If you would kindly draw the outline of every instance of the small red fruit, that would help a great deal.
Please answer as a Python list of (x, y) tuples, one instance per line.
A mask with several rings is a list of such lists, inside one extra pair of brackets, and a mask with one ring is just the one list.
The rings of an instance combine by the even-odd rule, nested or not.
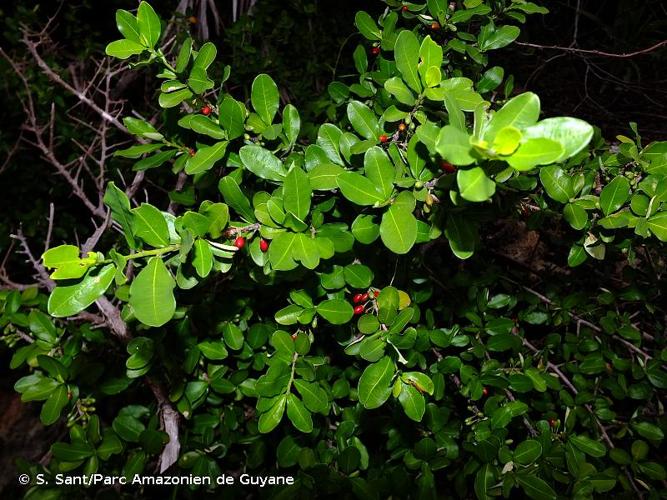
[(376, 46), (373, 46), (370, 50), (371, 54), (374, 56), (375, 56), (379, 55), (381, 51), (380, 47)]
[(403, 13), (404, 12), (408, 12), (409, 11), (409, 7), (406, 5), (405, 4), (402, 8)]
[(362, 294), (355, 294), (353, 297), (353, 303), (357, 304), (361, 302), (362, 300)]
[(442, 160), (440, 163), (440, 166), (442, 170), (449, 174), (453, 173), (456, 171), (456, 167), (450, 163), (446, 161)]
[(246, 242), (246, 240), (244, 237), (240, 236), (234, 240), (234, 241), (233, 245), (240, 250), (241, 249), (245, 246)]
[(557, 421), (555, 419), (551, 418), (548, 421), (550, 427), (555, 428), (557, 424)]
[(261, 239), (259, 245), (260, 250), (264, 253), (268, 251), (269, 247), (269, 243), (267, 240)]
[(189, 148), (189, 152), (190, 156), (194, 156), (196, 153), (194, 149), (193, 148)]
[(405, 132), (405, 131), (407, 128), (405, 123), (400, 123), (398, 126), (398, 130), (401, 132)]
[(368, 293), (363, 293), (360, 298), (360, 302), (365, 302), (367, 301), (369, 297)]
[(375, 298), (376, 298), (380, 295), (380, 291), (379, 290), (375, 290), (373, 293)]
[(433, 22), (431, 25), (431, 29), (435, 31), (440, 29), (441, 27), (439, 23), (437, 22)]
[(364, 306), (362, 305), (356, 305), (353, 310), (355, 315), (358, 315), (363, 313), (364, 311)]
[(488, 396), (489, 392), (488, 388), (484, 387), (482, 392), (484, 396)]
[(384, 134), (383, 134), (379, 136), (379, 141), (382, 143), (386, 143), (388, 140), (388, 136)]
[(206, 105), (201, 108), (201, 113), (206, 116), (210, 115), (212, 111), (212, 108), (208, 105)]

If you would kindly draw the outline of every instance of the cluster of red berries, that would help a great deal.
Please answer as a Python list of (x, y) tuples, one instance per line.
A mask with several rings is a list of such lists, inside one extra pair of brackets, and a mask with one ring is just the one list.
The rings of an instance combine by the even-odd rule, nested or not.
[[(355, 305), (353, 310), (355, 315), (363, 314), (364, 310), (365, 304), (369, 299), (369, 293), (358, 293), (353, 296), (352, 301)], [(373, 295), (376, 299), (378, 297), (380, 292), (376, 289), (373, 293)]]
[[(234, 241), (233, 244), (236, 248), (240, 250), (245, 247), (246, 242), (246, 238), (242, 236), (238, 236)], [(264, 253), (268, 252), (269, 247), (269, 243), (266, 239), (261, 239), (259, 245), (260, 250)]]

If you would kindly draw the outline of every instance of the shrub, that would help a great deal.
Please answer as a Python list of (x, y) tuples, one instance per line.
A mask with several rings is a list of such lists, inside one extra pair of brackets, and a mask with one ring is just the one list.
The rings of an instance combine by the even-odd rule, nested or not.
[[(143, 175), (178, 176), (178, 187), (153, 205), (116, 179), (103, 194), (113, 232), (90, 248), (62, 244), (46, 250), (37, 266), (50, 293), (47, 299), (33, 288), (2, 294), (7, 341), (30, 340), (17, 349), (11, 367), (30, 366), (32, 373), (15, 383), (24, 401), (42, 401), (41, 420), (47, 425), (66, 419), (70, 438), (53, 444), (49, 466), (31, 465), (31, 475), (76, 471), (122, 475), (159, 473), (218, 477), (223, 474), (291, 475), (296, 484), (268, 489), (269, 497), (349, 495), (361, 498), (507, 497), (521, 493), (531, 498), (590, 497), (603, 493), (657, 496), (665, 478), (659, 449), (665, 433), (662, 399), (666, 386), (664, 338), (664, 242), (667, 238), (667, 143), (641, 144), (641, 138), (620, 137), (621, 147), (609, 149), (589, 123), (571, 117), (540, 118), (540, 99), (530, 91), (516, 95), (502, 67), (488, 67), (494, 52), (514, 42), (527, 15), (547, 10), (530, 2), (402, 3), (390, 0), (378, 22), (365, 12), (356, 14), (356, 26), (365, 39), (353, 52), (358, 78), (330, 83), (325, 104), (328, 123), (302, 124), (298, 110), (289, 103), (281, 108), (278, 86), (267, 73), (252, 81), (249, 103), (240, 101), (224, 90), (229, 68), (214, 82), (215, 45), (186, 39), (173, 59), (160, 49), (162, 21), (148, 3), (141, 2), (136, 15), (120, 10), (116, 19), (123, 38), (107, 45), (106, 53), (139, 69), (157, 67), (158, 103), (164, 110), (156, 124), (130, 115), (123, 122), (139, 143), (114, 153)], [(546, 240), (562, 279), (535, 280), (536, 270), (506, 253), (497, 233), (518, 240), (525, 225)], [(28, 495), (35, 498), (64, 494), (61, 490), (34, 485)], [(236, 483), (237, 494), (257, 494), (258, 488)], [(80, 314), (83, 322), (64, 321)]]

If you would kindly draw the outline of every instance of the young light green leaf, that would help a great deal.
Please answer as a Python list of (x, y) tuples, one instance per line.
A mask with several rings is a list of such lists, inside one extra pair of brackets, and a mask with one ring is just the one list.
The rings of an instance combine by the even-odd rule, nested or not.
[(486, 51), (499, 49), (508, 45), (518, 38), (520, 30), (517, 26), (505, 25), (497, 29), (490, 35), (481, 41), (479, 49), (483, 52)]
[(111, 42), (106, 46), (105, 53), (109, 56), (124, 60), (134, 55), (137, 55), (146, 50), (146, 47), (134, 41), (126, 39)]
[(158, 98), (158, 102), (161, 107), (167, 109), (175, 107), (182, 103), (184, 101), (193, 97), (193, 92), (189, 89), (185, 88), (171, 92), (167, 93), (161, 92)]
[(366, 409), (374, 409), (380, 407), (388, 399), (391, 394), (391, 388), (390, 384), (395, 372), (395, 365), (391, 358), (385, 356), (381, 360), (366, 367), (359, 380), (358, 389), (358, 394), (359, 400)]
[(351, 228), (353, 234), (356, 240), (363, 244), (371, 244), (378, 238), (380, 231), (379, 225), (374, 222), (374, 217), (370, 215), (362, 215), (364, 214), (358, 216), (354, 221)]
[(495, 193), (496, 187), (496, 183), (486, 175), (485, 171), (480, 167), (476, 167), (468, 170), (458, 170), (457, 175), (457, 182), (462, 199), (474, 202), (481, 202), (486, 201), (492, 197)]
[(585, 121), (579, 119), (567, 117), (556, 117), (543, 120), (534, 125), (523, 130), (523, 134), (524, 138), (545, 138), (560, 143), (563, 148), (563, 152), (560, 157), (555, 160), (555, 162), (561, 162), (579, 153), (588, 145), (592, 138), (594, 133), (593, 127)]
[(474, 163), (475, 159), (472, 155), (472, 148), (469, 135), (465, 132), (451, 125), (447, 125), (441, 129), (438, 135), (435, 147), (438, 153), (445, 159), (455, 165), (465, 166)]
[(412, 107), (415, 103), (415, 98), (413, 94), (400, 77), (393, 77), (386, 80), (383, 87), (401, 103)]
[(141, 42), (139, 28), (137, 20), (135, 16), (126, 10), (122, 9), (117, 9), (115, 17), (117, 27), (119, 31), (126, 39), (139, 43)]
[(540, 110), (540, 102), (538, 96), (533, 93), (528, 92), (519, 95), (511, 99), (499, 110), (495, 113), (487, 125), (483, 133), (483, 139), (489, 143), (493, 143), (496, 135), (501, 129), (511, 126), (520, 130), (533, 125), (538, 121)]
[(160, 257), (152, 257), (144, 269), (142, 269), (133, 281), (130, 287), (130, 293), (129, 304), (132, 308), (137, 319), (142, 323), (149, 326), (158, 327), (164, 325), (173, 317), (176, 307), (176, 303), (173, 292), (175, 281)]
[(533, 139), (529, 139), (522, 143), (516, 151), (510, 156), (504, 159), (516, 170), (521, 171), (529, 171), (539, 165), (545, 165), (556, 162), (563, 154), (563, 148), (561, 144), (550, 139), (538, 138)]
[(151, 5), (144, 1), (142, 1), (139, 6), (137, 14), (137, 19), (141, 40), (148, 48), (154, 48), (160, 38), (161, 32), (161, 20), (154, 10)]

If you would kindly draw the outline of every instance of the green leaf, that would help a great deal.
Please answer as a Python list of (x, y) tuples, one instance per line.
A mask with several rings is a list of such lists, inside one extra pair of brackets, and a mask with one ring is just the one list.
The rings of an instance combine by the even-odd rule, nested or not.
[(539, 118), (540, 108), (540, 101), (536, 94), (528, 92), (519, 95), (511, 99), (499, 110), (495, 113), (487, 125), (483, 133), (483, 139), (492, 144), (497, 133), (505, 127), (514, 127), (520, 130), (535, 124)]
[(107, 186), (103, 200), (106, 205), (111, 209), (111, 219), (120, 224), (123, 230), (124, 235), (130, 248), (135, 248), (135, 243), (133, 229), (133, 217), (131, 212), (129, 199), (125, 193), (116, 186), (114, 182), (110, 182)]
[(294, 382), (295, 387), (301, 396), (306, 407), (306, 408), (312, 412), (322, 413), (327, 411), (328, 405), (328, 397), (326, 392), (316, 383), (307, 382), (301, 379), (296, 379)]
[(510, 155), (515, 152), (520, 143), (522, 136), (521, 132), (517, 129), (513, 127), (505, 127), (499, 131), (494, 140), (492, 148), (498, 155)]
[(144, 120), (132, 117), (123, 117), (123, 123), (130, 133), (139, 136), (154, 140), (162, 141), (165, 137), (157, 131), (153, 125)]
[(494, 497), (488, 496), (488, 491), (496, 482), (492, 466), (488, 464), (483, 464), (481, 468), (476, 472), (474, 483), (474, 490), (478, 500), (490, 500)]
[(245, 130), (244, 128), (245, 118), (245, 106), (240, 102), (227, 95), (220, 105), (219, 109), (220, 115), (219, 119), (221, 124), (227, 132), (229, 140), (232, 140), (242, 136)]
[(440, 69), (443, 62), (443, 51), (441, 46), (437, 43), (433, 41), (430, 35), (427, 35), (422, 41), (419, 51), (419, 56), (420, 60), (418, 68), (419, 73), (423, 82), (426, 83), (428, 71), (432, 68)]
[(563, 213), (565, 219), (574, 229), (579, 230), (583, 229), (588, 221), (588, 215), (585, 209), (579, 205), (575, 203), (568, 203), (565, 207)]
[(149, 326), (158, 327), (168, 322), (173, 316), (176, 308), (176, 304), (173, 292), (175, 281), (160, 257), (152, 257), (131, 284), (129, 303), (133, 310), (137, 319), (142, 323)]
[(556, 201), (563, 203), (566, 203), (575, 196), (572, 177), (568, 175), (558, 166), (551, 166), (540, 169), (539, 174), (540, 180), (546, 191), (549, 196)]
[(192, 98), (193, 94), (191, 90), (184, 88), (186, 89), (175, 90), (177, 91), (166, 93), (160, 93), (158, 100), (159, 105), (163, 108), (167, 109), (175, 107), (182, 103), (185, 100)]
[(363, 244), (371, 244), (377, 239), (380, 233), (380, 226), (374, 222), (374, 217), (370, 215), (359, 215), (354, 221), (351, 228), (353, 234), (357, 241)]
[(485, 38), (480, 42), (480, 46), (479, 48), (482, 52), (490, 50), (495, 50), (506, 46), (512, 43), (520, 35), (520, 30), (517, 26), (503, 25), (489, 36)]
[(329, 163), (322, 163), (308, 172), (308, 176), (311, 187), (314, 190), (332, 190), (338, 188), (337, 179), (339, 175), (345, 171), (342, 167)]
[(552, 140), (561, 144), (563, 151), (560, 157), (559, 156), (554, 162), (561, 162), (579, 153), (588, 145), (592, 138), (594, 133), (593, 127), (585, 121), (579, 119), (567, 117), (556, 117), (543, 120), (534, 125), (523, 130), (524, 138), (544, 138)]
[(402, 205), (393, 204), (383, 215), (380, 226), (380, 236), (384, 244), (388, 249), (397, 254), (407, 254), (414, 244), (417, 238), (417, 220), (412, 213), (412, 210)]
[(135, 16), (126, 10), (122, 9), (117, 9), (115, 17), (117, 27), (119, 31), (125, 38), (134, 42), (140, 43), (140, 34), (137, 20)]
[(208, 359), (216, 361), (222, 360), (228, 357), (228, 352), (224, 345), (222, 341), (214, 341), (204, 341), (197, 344), (198, 348), (204, 356)]
[(233, 177), (228, 175), (220, 180), (218, 187), (227, 205), (231, 207), (248, 222), (253, 222), (256, 220), (248, 199), (241, 190), (237, 182)]
[(539, 441), (533, 439), (529, 439), (524, 441), (517, 446), (514, 452), (514, 461), (522, 465), (529, 465), (535, 462), (542, 454), (542, 446)]
[(358, 389), (358, 394), (359, 400), (366, 409), (374, 409), (380, 407), (388, 399), (391, 394), (391, 388), (390, 384), (395, 372), (395, 365), (391, 358), (385, 356), (381, 360), (366, 367), (359, 380)]
[(316, 241), (310, 234), (300, 233), (294, 235), (293, 258), (301, 262), (302, 265), (308, 269), (314, 269), (319, 265), (320, 259), (320, 255)]
[(42, 256), (43, 265), (47, 268), (52, 268), (56, 270), (50, 276), (53, 280), (64, 279), (76, 279), (80, 278), (85, 274), (89, 267), (96, 263), (96, 258), (94, 257), (83, 259), (79, 257), (80, 252), (78, 247), (71, 245), (61, 245), (47, 250)]
[(216, 57), (217, 53), (217, 49), (215, 45), (211, 42), (206, 42), (199, 50), (194, 62), (193, 66), (201, 68), (205, 70), (213, 63)]
[(252, 84), (251, 95), (251, 102), (254, 109), (266, 125), (271, 125), (278, 109), (279, 105), (279, 94), (277, 86), (270, 76), (266, 74), (260, 74), (254, 80)]
[(364, 173), (367, 178), (375, 184), (376, 190), (380, 192), (385, 199), (392, 195), (393, 189), (393, 183), (396, 175), (396, 171), (387, 154), (379, 147), (375, 146), (366, 151), (364, 158)]
[(286, 396), (279, 396), (272, 406), (265, 412), (260, 415), (258, 423), (258, 430), (262, 433), (267, 433), (273, 430), (280, 422), (284, 414), (286, 402)]
[(139, 6), (137, 16), (138, 26), (142, 42), (149, 48), (154, 48), (160, 38), (161, 30), (161, 21), (159, 17), (151, 6), (151, 5), (144, 1), (142, 1)]
[(134, 55), (137, 55), (146, 50), (146, 47), (132, 40), (125, 39), (111, 42), (106, 46), (105, 53), (109, 56), (124, 60)]
[(55, 317), (65, 317), (74, 315), (84, 310), (99, 298), (107, 289), (113, 280), (116, 270), (114, 264), (109, 264), (100, 269), (96, 275), (92, 273), (96, 270), (91, 268), (80, 282), (71, 285), (61, 286), (57, 286), (51, 293), (48, 300), (48, 310), (49, 314)]
[(40, 418), (43, 425), (50, 425), (56, 422), (60, 417), (62, 410), (69, 402), (68, 393), (68, 387), (64, 384), (59, 384), (49, 396), (41, 409)]
[(358, 205), (367, 206), (372, 206), (384, 202), (386, 198), (382, 194), (378, 192), (374, 183), (369, 179), (355, 172), (346, 171), (338, 175), (337, 179), (337, 183), (344, 197)]
[[(328, 160), (338, 165), (344, 165), (340, 155), (340, 142), (342, 134), (341, 130), (333, 124), (328, 124), (324, 123), (318, 130), (317, 139), (317, 145), (324, 153)], [(314, 146), (310, 148), (309, 152), (315, 152), (319, 153), (319, 150)]]
[(179, 52), (176, 60), (175, 67), (176, 73), (181, 73), (187, 68), (192, 52), (192, 38), (188, 36), (183, 43)]
[(550, 139), (536, 138), (538, 139), (529, 139), (522, 143), (516, 151), (510, 156), (504, 159), (514, 168), (519, 171), (528, 171), (539, 165), (544, 165), (553, 163), (559, 159), (563, 154), (563, 148), (561, 144)]
[(472, 149), (469, 135), (465, 132), (451, 125), (447, 125), (441, 129), (438, 135), (435, 147), (440, 156), (455, 165), (464, 166), (469, 165), (475, 162), (475, 158), (471, 155)]
[(397, 68), (401, 74), (404, 80), (415, 92), (420, 93), (422, 89), (418, 73), (418, 68), (420, 47), (419, 42), (415, 34), (408, 30), (402, 30), (396, 39), (394, 47), (394, 54)]
[(644, 167), (649, 174), (658, 175), (667, 175), (667, 141), (662, 142), (655, 142), (646, 147), (641, 153), (640, 158), (648, 163), (648, 165)]
[(614, 212), (623, 206), (623, 205), (630, 197), (630, 184), (628, 179), (623, 176), (617, 176), (608, 184), (601, 191), (599, 199), (600, 207), (605, 216)]
[(282, 162), (272, 153), (266, 149), (256, 145), (248, 145), (242, 147), (239, 152), (240, 158), (245, 168), (260, 178), (275, 181), (283, 181), (286, 175), (286, 172)]
[(347, 116), (354, 130), (366, 139), (377, 141), (379, 134), (378, 120), (374, 112), (366, 105), (358, 101), (351, 101), (347, 107)]
[(285, 133), (290, 145), (295, 144), (299, 134), (301, 123), (300, 117), (297, 108), (291, 104), (287, 104), (283, 111), (283, 130)]
[(469, 222), (459, 215), (449, 215), (445, 233), (452, 251), (456, 257), (463, 260), (467, 259), (473, 255), (475, 247), (476, 235), (476, 229)]
[(355, 16), (355, 24), (359, 30), (360, 33), (366, 38), (371, 41), (380, 40), (382, 35), (375, 21), (367, 12), (363, 11), (358, 11)]
[(173, 149), (163, 151), (147, 157), (143, 159), (138, 162), (133, 166), (133, 170), (140, 171), (158, 167), (175, 156), (177, 150)]
[(535, 476), (529, 475), (516, 475), (516, 479), (519, 484), (527, 496), (535, 500), (556, 500), (557, 496), (554, 490), (543, 480)]
[(415, 98), (413, 94), (400, 77), (393, 77), (386, 80), (384, 84), (385, 90), (395, 97), (400, 103), (410, 106), (415, 105)]
[(651, 231), (659, 240), (663, 242), (667, 242), (667, 211), (663, 211), (651, 217), (647, 221), (647, 226)]
[[(205, 135), (214, 139), (224, 139), (226, 136), (225, 132), (211, 119), (202, 115), (195, 115), (190, 119), (189, 124), (193, 131), (199, 134)], [(217, 144), (223, 144), (222, 142)]]
[(495, 193), (496, 187), (496, 183), (488, 177), (481, 167), (477, 167), (467, 170), (458, 170), (457, 175), (457, 182), (462, 199), (474, 202), (482, 202), (491, 198)]
[[(433, 395), (434, 391), (434, 386), (433, 382), (429, 376), (423, 373), (419, 372), (404, 372), (401, 377), (405, 382), (415, 387), (418, 391)], [(407, 309), (406, 308), (401, 314), (410, 310)]]
[(477, 84), (477, 91), (482, 94), (491, 91), (495, 89), (501, 84), (504, 77), (504, 70), (501, 66), (496, 66), (489, 69), (485, 72), (480, 80)]
[(70, 444), (68, 443), (57, 442), (51, 446), (51, 451), (55, 458), (64, 462), (79, 462), (95, 454), (94, 448), (89, 444), (85, 442), (74, 442)]
[(170, 245), (168, 224), (167, 223), (163, 214), (155, 207), (149, 204), (144, 203), (131, 211), (134, 216), (134, 234), (140, 238), (149, 245), (155, 248), (159, 248)]
[(284, 232), (277, 235), (270, 244), (268, 255), (271, 265), (274, 270), (288, 271), (298, 267), (293, 257), (293, 251), (295, 244), (295, 234), (293, 233)]
[(310, 211), (311, 199), (312, 191), (309, 180), (309, 176), (300, 168), (295, 166), (289, 172), (285, 178), (283, 186), (283, 197), (284, 209), (301, 221), (305, 220)]
[(346, 283), (353, 288), (362, 289), (367, 289), (371, 285), (374, 275), (370, 268), (361, 264), (351, 264), (344, 267), (344, 275)]
[(188, 84), (194, 93), (199, 94), (203, 94), (207, 90), (214, 88), (214, 82), (208, 76), (206, 70), (200, 67), (195, 65), (192, 69), (188, 78)]
[(417, 422), (421, 421), (425, 412), (425, 400), (423, 395), (414, 387), (412, 385), (402, 384), (402, 388), (399, 394), (398, 399), (406, 414), (410, 419)]
[(211, 270), (213, 265), (213, 254), (209, 243), (205, 240), (201, 239), (197, 239), (194, 244), (194, 253), (193, 266), (199, 276), (203, 278), (207, 277)]
[(603, 457), (606, 453), (606, 449), (604, 445), (600, 442), (582, 435), (577, 435), (575, 436), (570, 436), (569, 441), (574, 446), (581, 451), (593, 457), (599, 458)]
[(328, 299), (319, 304), (316, 309), (317, 313), (332, 324), (337, 325), (348, 323), (352, 318), (354, 313), (352, 307), (349, 302), (341, 299)]
[(664, 437), (664, 433), (661, 428), (655, 425), (648, 422), (639, 422), (637, 423), (632, 423), (632, 428), (643, 437), (652, 441), (661, 441)]
[(312, 416), (300, 399), (293, 394), (290, 393), (287, 397), (287, 416), (296, 428), (301, 432), (308, 433), (312, 432), (313, 428)]
[(213, 145), (200, 148), (195, 154), (188, 159), (185, 165), (185, 172), (190, 175), (193, 175), (210, 170), (214, 165), (224, 157), (228, 143), (227, 141), (220, 141)]

